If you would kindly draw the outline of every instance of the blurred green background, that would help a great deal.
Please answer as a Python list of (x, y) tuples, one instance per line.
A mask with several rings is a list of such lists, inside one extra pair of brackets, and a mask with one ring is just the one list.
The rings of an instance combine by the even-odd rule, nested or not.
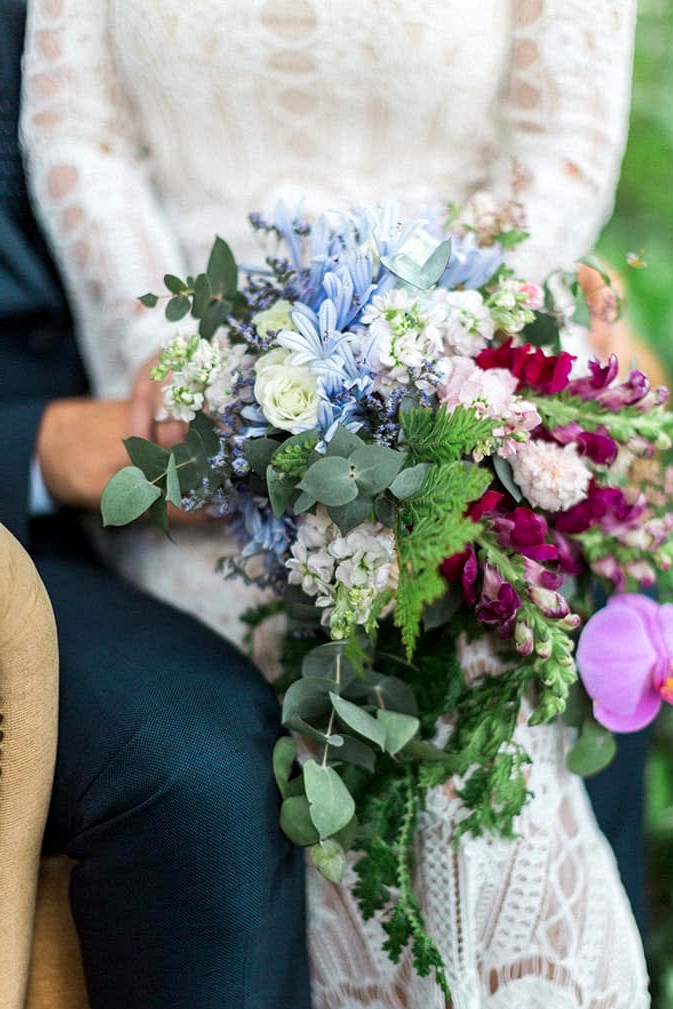
[[(623, 266), (626, 254), (643, 248), (647, 269), (626, 269), (628, 316), (637, 334), (655, 350), (671, 378), (673, 374), (673, 0), (639, 0), (630, 136), (613, 218), (600, 239), (599, 250), (618, 269)], [(652, 979), (653, 1009), (673, 1009), (673, 709), (667, 708), (658, 720), (648, 768), (646, 818), (648, 834), (648, 857), (651, 918), (647, 949)], [(673, 602), (673, 579), (668, 579), (665, 596)]]

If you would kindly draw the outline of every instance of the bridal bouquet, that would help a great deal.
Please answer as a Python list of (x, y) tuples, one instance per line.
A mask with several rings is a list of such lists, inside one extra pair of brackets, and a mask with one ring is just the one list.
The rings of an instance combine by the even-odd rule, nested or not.
[[(239, 270), (225, 241), (216, 239), (206, 271), (195, 277), (166, 276), (166, 317), (180, 326), (164, 350), (154, 376), (165, 384), (166, 414), (191, 422), (186, 440), (169, 451), (135, 437), (126, 442), (132, 465), (119, 472), (104, 491), (103, 514), (106, 524), (127, 524), (147, 510), (167, 529), (167, 501), (186, 509), (211, 508), (240, 536), (240, 555), (227, 571), (275, 588), (287, 620), (282, 722), (294, 735), (280, 738), (273, 757), (284, 831), (331, 881), (340, 880), (349, 848), (358, 850), (356, 896), (365, 917), (386, 908), (387, 949), (394, 960), (410, 941), (418, 971), (436, 970), (443, 985), (441, 957), (425, 930), (412, 885), (414, 828), (427, 789), (452, 779), (466, 811), (457, 832), (513, 834), (527, 795), (525, 771), (529, 758), (513, 735), (525, 695), (535, 725), (564, 714), (579, 730), (569, 759), (572, 770), (592, 774), (615, 750), (609, 729), (634, 729), (650, 721), (662, 700), (673, 701), (673, 622), (666, 608), (634, 593), (673, 561), (673, 515), (645, 469), (633, 486), (633, 462), (670, 445), (666, 390), (652, 387), (638, 370), (619, 382), (616, 359), (582, 368), (562, 346), (566, 335), (589, 321), (576, 275), (559, 272), (540, 288), (508, 267), (509, 251), (525, 238), (511, 207), (470, 220), (400, 222), (398, 208), (389, 205), (301, 219), (280, 208), (273, 220), (250, 219), (269, 249), (263, 268)], [(596, 587), (623, 594), (588, 622), (578, 649), (590, 698), (577, 687), (576, 635), (596, 607)], [(466, 675), (474, 642), (491, 657), (486, 673)], [(147, 293), (140, 301), (154, 308), (159, 296)]]

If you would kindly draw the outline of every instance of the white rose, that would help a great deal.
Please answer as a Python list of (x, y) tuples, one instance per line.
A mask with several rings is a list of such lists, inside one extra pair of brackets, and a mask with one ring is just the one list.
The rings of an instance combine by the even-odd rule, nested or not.
[[(317, 392), (317, 380), (307, 368), (282, 363), (290, 355), (285, 350), (274, 350), (260, 358), (255, 367), (257, 374), (254, 389), (255, 397), (270, 424), (282, 430), (295, 434), (316, 427), (319, 398)], [(278, 355), (274, 362), (267, 359), (273, 354)]]
[(251, 321), (258, 333), (264, 336), (270, 331), (277, 332), (283, 329), (288, 330), (295, 330), (290, 317), (290, 312), (293, 306), (291, 302), (285, 299), (281, 299), (267, 309), (259, 312), (253, 316)]

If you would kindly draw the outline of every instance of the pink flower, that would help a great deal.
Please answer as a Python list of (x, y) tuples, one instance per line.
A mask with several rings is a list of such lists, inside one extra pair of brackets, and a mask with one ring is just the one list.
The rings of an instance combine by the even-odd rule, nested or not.
[(544, 304), (544, 291), (540, 286), (531, 282), (520, 285), (520, 293), (526, 296), (526, 300), (523, 307), (536, 311), (542, 308)]
[(660, 605), (640, 594), (623, 594), (612, 597), (605, 608), (598, 611), (589, 619), (579, 639), (577, 651), (577, 664), (584, 685), (593, 702), (594, 717), (608, 729), (619, 732), (631, 732), (642, 728), (654, 719), (664, 701), (673, 704), (673, 604)]

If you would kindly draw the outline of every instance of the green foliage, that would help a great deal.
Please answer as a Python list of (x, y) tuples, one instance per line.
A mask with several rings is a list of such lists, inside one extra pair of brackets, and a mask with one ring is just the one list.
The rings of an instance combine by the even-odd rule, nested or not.
[(122, 526), (132, 522), (146, 512), (161, 495), (161, 489), (146, 478), (142, 470), (133, 465), (122, 469), (115, 474), (106, 485), (101, 498), (101, 509), (104, 526)]
[(434, 251), (425, 263), (420, 266), (408, 256), (401, 252), (391, 257), (385, 256), (381, 257), (381, 263), (392, 273), (409, 284), (423, 291), (427, 291), (434, 287), (446, 269), (451, 255), (451, 244), (450, 240), (444, 240)]
[(452, 413), (440, 409), (436, 414), (426, 409), (411, 409), (401, 414), (400, 420), (405, 442), (415, 462), (451, 462), (468, 455), (479, 445), (491, 439), (495, 421), (487, 419), (479, 419), (473, 409), (458, 407)]
[(602, 726), (592, 718), (586, 718), (582, 724), (581, 731), (570, 751), (567, 758), (567, 765), (570, 771), (585, 777), (598, 773), (606, 767), (613, 759), (618, 748), (611, 732)]
[[(396, 528), (396, 543), (399, 561), (399, 577), (395, 621), (400, 626), (407, 656), (411, 657), (419, 633), (423, 608), (437, 600), (446, 590), (446, 585), (439, 571), (439, 566), (445, 558), (464, 549), (475, 537), (479, 527), (464, 515), (470, 502), (480, 497), (490, 482), (490, 476), (486, 470), (454, 461), (437, 464), (428, 472), (420, 492), (403, 504), (398, 513)], [(432, 434), (426, 441), (426, 450), (429, 455)]]

